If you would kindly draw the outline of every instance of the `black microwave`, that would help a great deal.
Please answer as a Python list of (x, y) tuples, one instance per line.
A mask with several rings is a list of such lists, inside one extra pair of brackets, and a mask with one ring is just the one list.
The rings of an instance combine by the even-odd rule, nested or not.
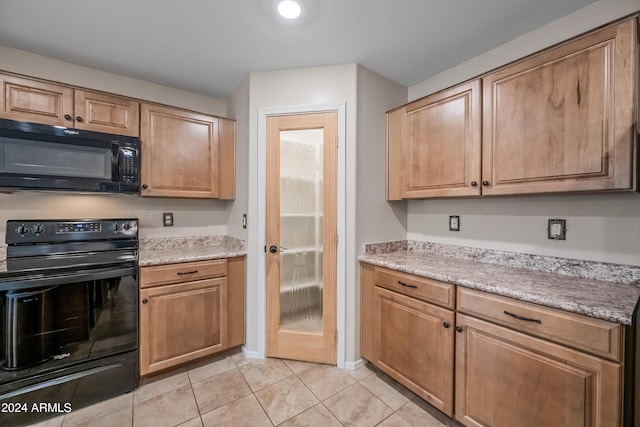
[(138, 138), (63, 127), (0, 119), (0, 188), (19, 190), (41, 190), (118, 193), (140, 193), (140, 142)]

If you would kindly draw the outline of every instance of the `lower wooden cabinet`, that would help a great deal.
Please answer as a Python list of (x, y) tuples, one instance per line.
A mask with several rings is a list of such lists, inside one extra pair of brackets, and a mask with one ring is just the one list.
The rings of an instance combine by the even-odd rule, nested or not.
[(244, 342), (244, 258), (233, 258), (229, 259), (165, 265), (141, 268), (140, 313), (140, 374), (145, 375), (175, 366), (240, 345)]
[(633, 360), (629, 349), (625, 352), (625, 330), (621, 325), (516, 300), (435, 281), (363, 263), (361, 267), (361, 356), (438, 409), (467, 426), (506, 427), (602, 427), (632, 425), (633, 375), (625, 364), (625, 360)]
[(422, 295), (433, 295), (438, 293), (428, 291), (437, 284), (407, 280), (406, 275), (363, 264), (361, 294), (362, 301), (361, 340), (362, 355), (375, 365), (422, 398), (448, 415), (453, 416), (454, 348), (454, 326), (455, 316), (453, 310), (441, 307), (387, 288), (397, 284), (407, 287), (407, 293)]
[(140, 353), (143, 360), (141, 374), (145, 374), (163, 369), (226, 349), (228, 344), (227, 327), (227, 278), (218, 278), (167, 286), (154, 287), (141, 290), (140, 297), (142, 302), (140, 311), (141, 321), (141, 334)]
[(374, 290), (379, 316), (379, 345), (378, 358), (374, 362), (380, 369), (393, 377), (426, 401), (450, 416), (453, 414), (453, 398), (454, 312), (375, 286)]
[(622, 426), (622, 365), (536, 338), (459, 313), (456, 320), (457, 326), (461, 331), (456, 334), (456, 419), (468, 426), (519, 426), (523, 427)]

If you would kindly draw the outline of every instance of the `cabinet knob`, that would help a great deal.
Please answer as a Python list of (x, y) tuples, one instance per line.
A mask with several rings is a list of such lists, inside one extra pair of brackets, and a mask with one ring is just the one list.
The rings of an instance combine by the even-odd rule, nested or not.
[(464, 329), (460, 326), (456, 326), (456, 328), (455, 328), (457, 332), (462, 332), (463, 330)]
[(447, 322), (444, 322), (443, 325), (444, 328), (449, 328), (450, 326), (451, 325)]
[(144, 304), (147, 304), (148, 302), (148, 298), (147, 300), (146, 298), (142, 300), (143, 305)]
[(142, 187), (143, 189), (147, 189), (148, 187), (148, 185), (147, 184), (143, 184)]
[(485, 181), (487, 180), (483, 181), (482, 180), (482, 185), (485, 186), (489, 186), (489, 181)]
[(68, 121), (71, 121), (72, 120), (72, 116), (68, 114), (66, 114), (65, 116), (64, 114), (64, 119)]
[(83, 118), (80, 116), (78, 116), (74, 119), (78, 122), (81, 123), (83, 122)]
[(479, 184), (475, 181), (473, 181), (469, 184), (473, 187), (475, 187)]
[(277, 251), (277, 247), (275, 245), (271, 245), (269, 248), (269, 251), (272, 253), (276, 253)]

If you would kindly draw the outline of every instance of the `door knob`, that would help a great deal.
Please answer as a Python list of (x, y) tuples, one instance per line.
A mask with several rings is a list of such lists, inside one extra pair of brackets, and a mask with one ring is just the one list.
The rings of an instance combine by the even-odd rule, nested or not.
[(277, 246), (273, 245), (272, 244), (269, 248), (269, 251), (272, 253), (276, 253), (278, 249)]

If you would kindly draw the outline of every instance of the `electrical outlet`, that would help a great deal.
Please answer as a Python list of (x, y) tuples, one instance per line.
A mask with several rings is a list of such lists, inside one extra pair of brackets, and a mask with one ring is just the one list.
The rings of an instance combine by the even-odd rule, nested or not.
[(562, 219), (548, 219), (548, 239), (557, 240), (566, 240), (566, 230), (567, 232), (566, 224), (566, 220)]
[(173, 226), (173, 213), (163, 213), (163, 225), (166, 226)]
[(455, 216), (451, 215), (453, 216), (449, 216), (449, 231), (460, 231), (460, 218), (459, 216)]

